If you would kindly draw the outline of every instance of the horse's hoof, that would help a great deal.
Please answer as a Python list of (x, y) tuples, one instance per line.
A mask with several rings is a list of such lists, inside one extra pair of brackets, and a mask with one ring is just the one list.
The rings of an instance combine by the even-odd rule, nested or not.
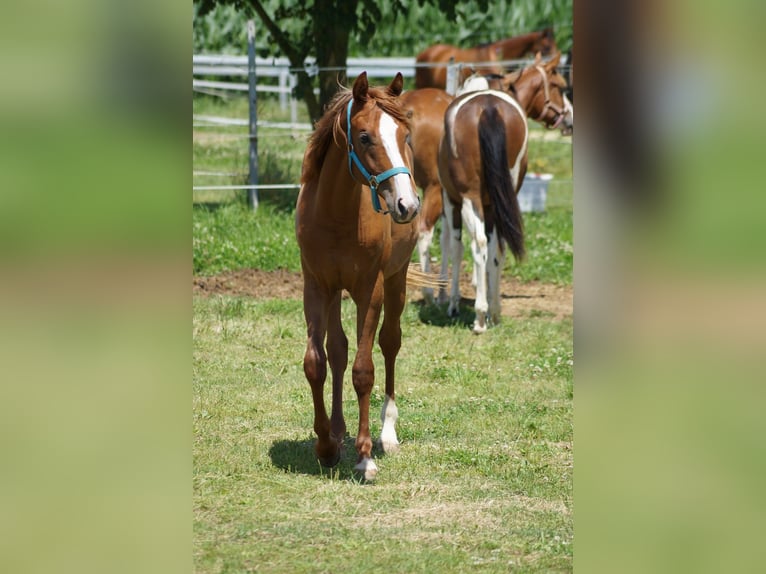
[(385, 454), (389, 455), (398, 453), (400, 449), (400, 444), (397, 440), (392, 441), (388, 440), (381, 440), (380, 444)]
[(473, 333), (479, 335), (477, 334), (482, 334), (486, 332), (487, 331), (487, 327), (486, 323), (482, 325), (478, 323), (475, 323), (473, 327)]
[(328, 448), (320, 449), (318, 442), (315, 447), (315, 451), (317, 458), (322, 466), (326, 468), (332, 468), (336, 466), (340, 460), (342, 451), (336, 445), (334, 449), (332, 447)]
[(354, 470), (361, 474), (365, 480), (370, 481), (375, 480), (378, 470), (377, 466), (371, 458), (363, 458), (354, 468)]
[(449, 317), (454, 318), (459, 316), (459, 305), (451, 303), (450, 304), (447, 311), (448, 318)]

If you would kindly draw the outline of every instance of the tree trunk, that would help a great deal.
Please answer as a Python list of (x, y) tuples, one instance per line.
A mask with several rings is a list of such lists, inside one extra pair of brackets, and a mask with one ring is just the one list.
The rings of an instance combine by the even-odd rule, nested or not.
[(319, 114), (315, 117), (309, 109), (314, 122), (320, 117), (326, 106), (339, 89), (339, 85), (347, 85), (346, 70), (350, 31), (355, 25), (358, 0), (316, 0), (314, 6), (314, 35), (317, 63), (320, 69), (329, 68), (319, 72)]

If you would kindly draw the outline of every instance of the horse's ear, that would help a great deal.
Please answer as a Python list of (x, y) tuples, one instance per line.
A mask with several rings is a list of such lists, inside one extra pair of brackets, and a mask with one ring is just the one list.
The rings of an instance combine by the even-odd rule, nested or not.
[(523, 69), (520, 69), (505, 75), (502, 80), (502, 84), (505, 91), (507, 91), (520, 79)]
[(402, 92), (403, 88), (403, 77), (401, 72), (397, 72), (396, 76), (392, 81), (388, 88), (389, 94), (397, 98)]
[(549, 61), (545, 65), (546, 70), (550, 72), (551, 71), (558, 67), (560, 60), (561, 54), (558, 50)]
[(554, 32), (552, 27), (548, 27), (544, 29), (543, 33), (543, 37), (549, 39), (553, 39), (554, 37)]
[(368, 97), (368, 87), (367, 72), (363, 71), (357, 78), (354, 83), (352, 90), (353, 97), (355, 101), (362, 103), (367, 101)]
[(542, 56), (541, 52), (538, 51), (535, 55), (535, 59), (532, 65), (535, 66), (540, 65), (542, 62)]

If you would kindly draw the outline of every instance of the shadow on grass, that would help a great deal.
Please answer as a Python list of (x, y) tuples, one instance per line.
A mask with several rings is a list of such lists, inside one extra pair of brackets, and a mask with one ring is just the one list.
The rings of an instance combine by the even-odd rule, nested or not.
[(441, 327), (447, 327), (457, 325), (463, 327), (472, 328), (476, 316), (474, 310), (475, 300), (471, 299), (461, 298), (459, 309), (458, 317), (450, 317), (447, 313), (448, 304), (428, 303), (424, 300), (419, 300), (413, 303), (418, 307), (418, 316), (421, 322), (425, 324)]
[[(269, 450), (269, 455), (274, 466), (287, 472), (361, 483), (366, 482), (353, 470), (356, 463), (355, 437), (346, 436), (344, 440), (344, 446), (341, 459), (334, 468), (326, 468), (321, 466), (314, 452), (314, 438), (302, 440), (283, 440), (275, 441)], [(373, 441), (373, 458), (378, 459), (383, 455), (383, 451), (377, 443)]]

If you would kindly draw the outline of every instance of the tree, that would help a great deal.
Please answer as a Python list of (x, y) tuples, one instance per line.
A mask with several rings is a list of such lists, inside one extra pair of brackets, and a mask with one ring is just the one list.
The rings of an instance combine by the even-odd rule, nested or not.
[[(350, 38), (353, 33), (361, 41), (372, 38), (382, 17), (381, 5), (396, 15), (407, 13), (409, 1), (403, 0), (198, 0), (199, 14), (204, 15), (216, 5), (232, 5), (258, 17), (267, 30), (271, 39), (289, 60), (292, 68), (297, 71), (297, 96), (305, 100), (312, 122), (320, 118), (326, 104), (338, 90), (338, 83), (346, 84), (345, 70)], [(421, 6), (427, 3), (436, 5), (450, 18), (454, 19), (459, 0), (416, 0)], [(304, 61), (310, 54), (315, 56), (318, 70), (319, 98), (314, 93), (313, 71), (304, 69)], [(479, 7), (486, 11), (489, 0), (476, 0)]]

